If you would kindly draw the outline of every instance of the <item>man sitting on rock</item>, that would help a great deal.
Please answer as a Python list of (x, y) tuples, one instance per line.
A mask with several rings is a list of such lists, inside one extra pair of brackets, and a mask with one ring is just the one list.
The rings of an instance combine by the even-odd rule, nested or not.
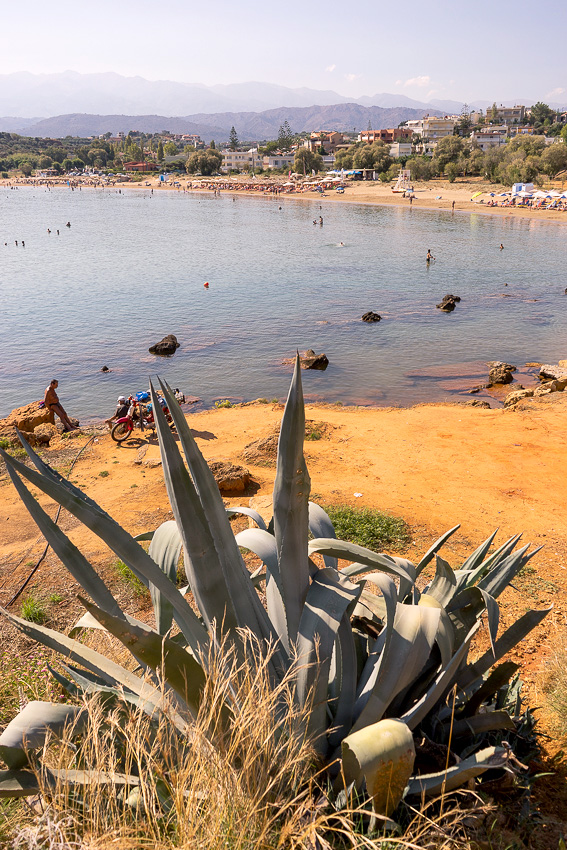
[(60, 403), (57, 393), (58, 381), (54, 378), (50, 383), (45, 392), (44, 401), (45, 406), (59, 417), (63, 425), (64, 432), (68, 432), (76, 430), (77, 426), (73, 425), (66, 412)]

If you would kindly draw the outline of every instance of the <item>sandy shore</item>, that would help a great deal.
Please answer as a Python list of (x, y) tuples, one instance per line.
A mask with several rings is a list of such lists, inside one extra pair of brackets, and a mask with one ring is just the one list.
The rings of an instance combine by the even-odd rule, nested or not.
[[(286, 203), (291, 200), (343, 203), (355, 203), (410, 208), (410, 200), (393, 193), (391, 184), (384, 184), (379, 181), (349, 181), (342, 195), (331, 189), (323, 195), (312, 190), (284, 193), (276, 195), (258, 190), (248, 190), (242, 187), (252, 182), (245, 176), (230, 179), (226, 177), (202, 178), (203, 188), (195, 188), (196, 178), (181, 176), (176, 179), (177, 185), (163, 183), (154, 175), (147, 175), (147, 179), (139, 183), (117, 182), (110, 186), (95, 183), (91, 180), (75, 179), (77, 187), (110, 191), (145, 190), (202, 193), (210, 194), (212, 190), (208, 187), (216, 183), (234, 183), (234, 191), (222, 188), (222, 194), (269, 198), (278, 203)], [(479, 178), (457, 180), (453, 183), (439, 179), (421, 183), (414, 183), (415, 197), (411, 204), (412, 209), (438, 210), (470, 213), (567, 224), (567, 211), (542, 210), (526, 207), (487, 207), (488, 193), (495, 192), (495, 201), (500, 201), (499, 193), (508, 191), (508, 187), (491, 184)], [(0, 180), (0, 186), (40, 186), (45, 184), (45, 179), (29, 178), (16, 180)], [(270, 179), (260, 176), (255, 182), (261, 187), (267, 184), (282, 185), (287, 178)], [(54, 188), (68, 188), (66, 180), (60, 179), (49, 183)], [(479, 197), (472, 202), (471, 197), (478, 192), (485, 192), (484, 203), (479, 203)], [(564, 183), (546, 187), (562, 191), (565, 187)]]

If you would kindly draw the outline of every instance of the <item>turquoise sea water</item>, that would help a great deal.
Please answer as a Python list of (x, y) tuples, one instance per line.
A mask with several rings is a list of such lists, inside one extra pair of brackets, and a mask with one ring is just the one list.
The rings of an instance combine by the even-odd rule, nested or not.
[[(303, 372), (306, 397), (348, 403), (405, 405), (451, 397), (451, 388), (423, 375), (456, 364), (499, 359), (518, 364), (528, 361), (554, 362), (567, 355), (566, 227), (545, 222), (404, 208), (256, 197), (209, 196), (145, 191), (2, 189), (0, 197), (0, 415), (41, 396), (51, 377), (58, 377), (60, 397), (69, 412), (84, 420), (110, 414), (118, 394), (146, 388), (148, 376), (159, 374), (175, 386), (209, 404), (219, 398), (285, 397), (291, 369), (281, 363), (299, 348), (326, 352), (331, 364), (325, 372)], [(167, 333), (175, 333), (182, 346), (173, 358), (155, 358), (147, 348)], [(453, 314), (442, 314), (434, 305), (449, 291), (463, 298)], [(369, 309), (383, 316), (381, 323), (367, 326), (360, 318)], [(429, 268), (424, 261), (429, 247), (437, 259)], [(108, 376), (99, 372), (104, 364), (113, 370)], [(324, 227), (311, 223), (322, 214)]]

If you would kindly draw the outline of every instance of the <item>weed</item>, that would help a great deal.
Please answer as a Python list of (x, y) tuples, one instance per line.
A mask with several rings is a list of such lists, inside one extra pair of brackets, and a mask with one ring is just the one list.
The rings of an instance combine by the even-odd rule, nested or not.
[(315, 426), (310, 429), (306, 428), (305, 439), (307, 441), (316, 441), (321, 440), (323, 436), (323, 432)]
[(223, 399), (225, 400), (218, 400), (214, 402), (214, 404), (215, 408), (219, 409), (224, 408), (231, 408), (235, 405), (227, 399)]
[(11, 444), (9, 440), (2, 438), (4, 439), (0, 439), (0, 448), (6, 450), (10, 448)]
[(135, 483), (131, 485), (130, 484), (130, 489), (136, 488), (139, 486)]
[(45, 604), (42, 600), (32, 594), (31, 594), (22, 601), (20, 612), (22, 618), (31, 622), (40, 624), (45, 622), (47, 615)]
[(258, 398), (257, 401), (260, 404), (269, 404), (269, 400), (266, 398)]
[(408, 525), (403, 519), (369, 508), (355, 508), (348, 505), (330, 505), (325, 508), (335, 528), (336, 535), (340, 539), (347, 540), (375, 551), (387, 548), (397, 550), (402, 550), (411, 542), (411, 535)]
[(143, 583), (138, 579), (127, 565), (121, 560), (116, 560), (113, 565), (115, 570), (126, 583), (132, 588), (136, 595), (141, 596), (145, 595), (147, 589)]
[(64, 596), (58, 592), (54, 592), (48, 596), (48, 602), (51, 604), (57, 604), (63, 601), (64, 600)]
[(105, 470), (103, 470), (99, 472), (99, 477), (103, 477), (104, 478), (109, 476), (109, 471)]
[(563, 638), (557, 642), (554, 650), (548, 659), (546, 665), (546, 675), (544, 683), (544, 690), (547, 696), (547, 703), (556, 717), (558, 730), (562, 738), (565, 738), (565, 731), (567, 727), (567, 640)]

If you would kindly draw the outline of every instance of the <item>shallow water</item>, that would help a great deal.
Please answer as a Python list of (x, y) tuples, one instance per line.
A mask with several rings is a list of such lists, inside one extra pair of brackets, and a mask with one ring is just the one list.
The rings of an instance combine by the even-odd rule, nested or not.
[[(69, 412), (84, 420), (112, 412), (117, 395), (146, 388), (148, 376), (162, 375), (173, 385), (209, 404), (219, 398), (285, 397), (291, 369), (281, 363), (298, 349), (325, 351), (331, 363), (325, 372), (303, 372), (305, 396), (332, 402), (399, 405), (451, 398), (460, 387), (439, 378), (438, 368), (489, 360), (556, 362), (567, 355), (567, 319), (565, 227), (543, 222), (402, 208), (250, 197), (209, 196), (147, 191), (0, 189), (0, 416), (42, 395), (51, 377), (58, 377), (60, 397)], [(147, 348), (167, 333), (175, 333), (182, 344), (173, 358), (156, 358)], [(434, 307), (448, 291), (463, 298), (452, 315), (442, 313)], [(382, 322), (367, 326), (359, 317), (369, 309), (382, 314)], [(449, 377), (467, 373), (467, 365), (448, 370)], [(438, 259), (428, 267), (424, 261), (428, 247)], [(98, 370), (105, 364), (113, 371), (105, 375)], [(311, 223), (322, 214), (324, 227)]]

